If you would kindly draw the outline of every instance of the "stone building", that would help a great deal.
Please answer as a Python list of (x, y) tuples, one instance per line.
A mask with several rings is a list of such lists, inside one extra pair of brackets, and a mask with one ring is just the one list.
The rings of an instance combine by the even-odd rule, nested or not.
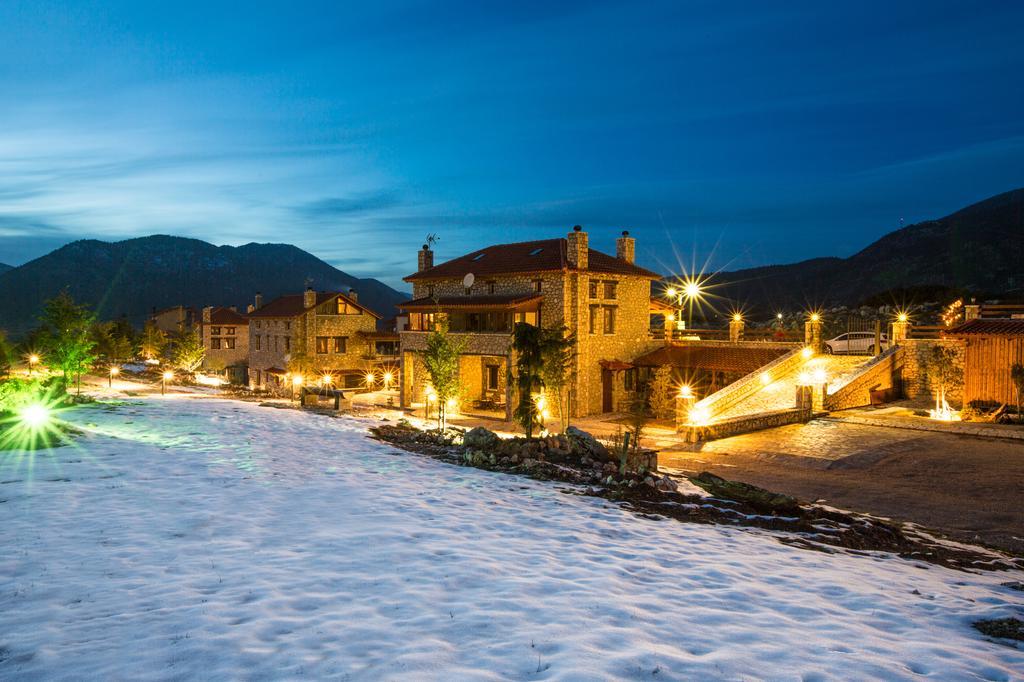
[(200, 331), (205, 352), (203, 370), (225, 375), (232, 383), (245, 383), (247, 379), (247, 369), (249, 353), (249, 320), (245, 315), (240, 313), (233, 307), (205, 307), (202, 311)]
[(631, 367), (627, 361), (652, 347), (650, 336), (651, 284), (661, 276), (634, 264), (635, 242), (626, 231), (616, 242), (615, 257), (589, 248), (588, 235), (578, 225), (564, 238), (489, 246), (435, 266), (432, 251), (426, 244), (418, 254), (418, 271), (404, 279), (413, 285), (413, 298), (398, 306), (409, 315), (408, 328), (400, 332), (402, 361), (401, 399), (404, 407), (423, 403), (429, 380), (416, 352), (424, 348), (427, 335), (442, 314), (447, 318), (450, 331), (465, 342), (460, 371), (464, 394), (459, 404), (462, 412), (477, 410), (511, 418), (514, 399), (509, 379), (516, 361), (510, 344), (513, 325), (519, 321), (552, 329), (564, 325), (578, 338), (569, 392), (570, 414), (577, 416), (617, 410), (624, 393), (622, 370)]
[(178, 305), (158, 310), (154, 309), (150, 316), (150, 321), (167, 336), (174, 336), (194, 327), (199, 321), (195, 309), (182, 305)]
[(304, 293), (281, 296), (264, 305), (259, 294), (247, 315), (249, 327), (249, 385), (253, 388), (284, 388), (290, 374), (301, 374), (306, 384), (321, 381), (327, 376), (335, 387), (355, 387), (364, 385), (367, 372), (380, 369), (388, 361), (377, 353), (376, 325), (381, 316), (359, 303), (356, 293), (322, 292), (307, 289)]

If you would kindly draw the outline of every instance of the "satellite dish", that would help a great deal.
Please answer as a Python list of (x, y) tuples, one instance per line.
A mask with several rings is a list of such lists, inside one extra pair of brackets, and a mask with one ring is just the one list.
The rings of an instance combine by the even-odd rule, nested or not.
[(475, 277), (473, 273), (467, 273), (463, 280), (463, 284), (466, 289), (471, 288), (475, 281)]

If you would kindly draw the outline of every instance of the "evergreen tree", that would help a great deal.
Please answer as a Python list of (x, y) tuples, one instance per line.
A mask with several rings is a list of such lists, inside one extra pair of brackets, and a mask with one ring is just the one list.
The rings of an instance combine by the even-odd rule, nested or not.
[(191, 375), (195, 373), (202, 365), (205, 358), (205, 349), (198, 331), (193, 328), (185, 328), (177, 335), (171, 345), (171, 363), (174, 368), (183, 373)]
[(71, 377), (75, 378), (79, 391), (81, 374), (89, 370), (96, 359), (94, 351), (96, 343), (90, 332), (95, 319), (93, 314), (85, 306), (77, 304), (65, 289), (56, 297), (46, 302), (40, 319), (41, 325), (41, 341), (44, 356), (48, 365), (59, 368), (62, 373), (62, 383), (65, 391)]
[(514, 325), (512, 348), (517, 353), (516, 372), (516, 382), (518, 394), (518, 403), (513, 414), (515, 419), (523, 428), (527, 438), (531, 438), (538, 419), (536, 397), (544, 387), (543, 369), (544, 363), (543, 343), (544, 333), (540, 327), (520, 322)]
[(569, 426), (568, 386), (576, 342), (575, 336), (568, 333), (568, 327), (563, 327), (541, 331), (541, 379), (545, 388), (545, 393), (549, 400), (553, 398), (558, 411), (561, 429), (563, 433)]
[(145, 324), (140, 341), (140, 353), (142, 357), (148, 360), (156, 360), (161, 358), (167, 345), (167, 339), (163, 332), (158, 328), (154, 322), (150, 321)]

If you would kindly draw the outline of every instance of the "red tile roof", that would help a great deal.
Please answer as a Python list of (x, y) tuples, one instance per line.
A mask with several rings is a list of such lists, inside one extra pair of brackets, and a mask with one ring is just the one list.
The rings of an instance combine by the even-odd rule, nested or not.
[(734, 347), (717, 345), (713, 346), (700, 346), (696, 345), (680, 346), (671, 345), (660, 348), (639, 357), (632, 361), (633, 365), (653, 367), (664, 365), (694, 369), (701, 369), (746, 374), (754, 371), (789, 351), (785, 348), (766, 348)]
[(397, 307), (404, 310), (433, 310), (437, 308), (498, 309), (513, 309), (527, 304), (542, 301), (543, 294), (509, 294), (507, 295), (478, 295), (460, 296), (424, 297), (400, 303)]
[(211, 312), (211, 319), (210, 324), (221, 325), (246, 325), (249, 319), (244, 315), (236, 311), (226, 307), (215, 307)]
[(973, 335), (1024, 335), (1024, 319), (992, 318), (973, 319), (945, 333), (948, 336)]
[[(567, 256), (567, 240), (562, 238), (506, 244), (493, 245), (445, 262), (423, 271), (405, 277), (404, 281), (412, 281), (447, 278), (461, 278), (470, 273), (479, 276), (504, 274), (558, 271), (571, 269)], [(660, 280), (660, 275), (610, 255), (590, 249), (588, 257), (588, 272), (633, 275)]]
[[(304, 294), (291, 294), (278, 297), (256, 310), (248, 314), (248, 318), (281, 318), (296, 317), (308, 310), (304, 304)], [(346, 295), (340, 292), (317, 292), (315, 305), (319, 305), (339, 296), (350, 304), (355, 306), (380, 320), (380, 315), (351, 299)]]

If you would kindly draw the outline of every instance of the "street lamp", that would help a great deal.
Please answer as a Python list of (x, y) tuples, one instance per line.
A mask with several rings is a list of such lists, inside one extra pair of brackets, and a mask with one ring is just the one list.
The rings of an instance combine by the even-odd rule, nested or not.
[(37, 354), (33, 354), (29, 355), (28, 359), (29, 367), (29, 376), (31, 376), (33, 372), (34, 366), (40, 362), (40, 358)]
[(372, 389), (374, 385), (375, 381), (375, 375), (371, 372), (367, 372), (365, 376), (365, 380), (367, 387)]
[(302, 386), (304, 380), (302, 374), (293, 374), (291, 381), (291, 397), (294, 401), (296, 393), (296, 389)]
[(118, 366), (111, 366), (109, 370), (108, 387), (112, 388), (112, 382), (114, 377), (118, 375), (120, 371)]
[(173, 380), (174, 376), (173, 372), (169, 371), (164, 371), (162, 374), (161, 390), (161, 394), (164, 395), (166, 394), (166, 386), (167, 382)]
[(390, 371), (385, 371), (382, 378), (384, 387), (385, 390), (389, 390), (391, 385), (394, 380), (394, 374)]

